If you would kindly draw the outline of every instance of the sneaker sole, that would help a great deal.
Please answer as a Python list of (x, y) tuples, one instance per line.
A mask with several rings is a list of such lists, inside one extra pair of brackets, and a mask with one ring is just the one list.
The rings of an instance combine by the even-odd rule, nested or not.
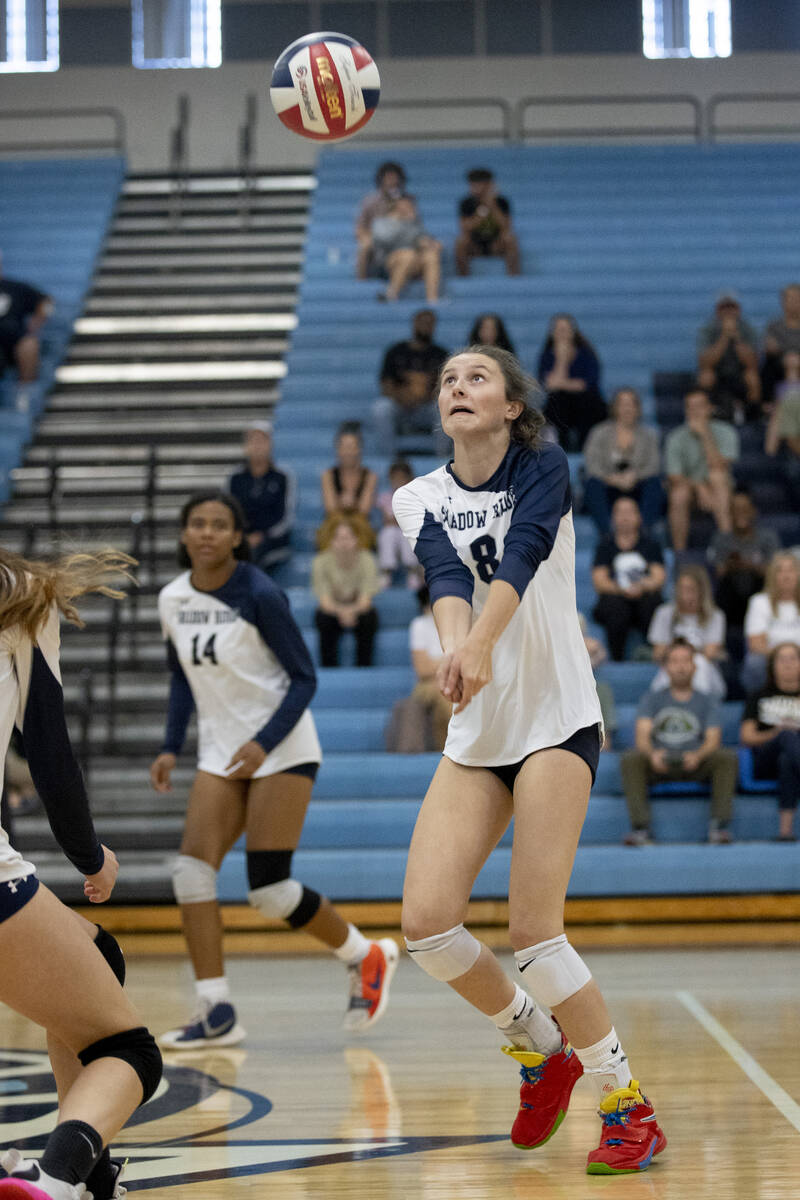
[(179, 1040), (182, 1031), (178, 1030), (168, 1032), (160, 1036), (157, 1040), (162, 1049), (181, 1051), (204, 1050), (204, 1049), (237, 1045), (246, 1038), (247, 1034), (245, 1029), (237, 1023), (232, 1029), (225, 1034), (210, 1038), (206, 1037), (189, 1041), (185, 1040)]
[(354, 1033), (362, 1033), (370, 1029), (379, 1021), (386, 1009), (388, 1002), (390, 986), (399, 961), (399, 948), (393, 939), (381, 939), (377, 943), (381, 948), (386, 959), (386, 971), (380, 1000), (374, 1014), (365, 1021), (360, 1021), (356, 1024), (349, 1024), (347, 1019), (350, 1014), (346, 1014), (343, 1024), (344, 1030)]
[(665, 1149), (667, 1144), (666, 1137), (660, 1145), (658, 1139), (647, 1158), (639, 1165), (625, 1168), (616, 1168), (601, 1162), (588, 1162), (586, 1173), (594, 1175), (611, 1175), (636, 1174), (648, 1169), (654, 1157)]
[(516, 1148), (524, 1151), (536, 1149), (547, 1143), (555, 1134), (564, 1120), (567, 1114), (566, 1109), (559, 1112), (557, 1119), (548, 1134), (536, 1143), (530, 1144), (511, 1142)]

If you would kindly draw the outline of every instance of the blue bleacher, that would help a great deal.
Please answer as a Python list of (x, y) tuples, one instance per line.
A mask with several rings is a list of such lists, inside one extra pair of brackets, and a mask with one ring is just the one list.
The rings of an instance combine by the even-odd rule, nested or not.
[(0, 445), (0, 504), (7, 500), (9, 471), (21, 461), (22, 452), (71, 335), (73, 323), (81, 310), (124, 175), (124, 163), (121, 158), (100, 158), (0, 162), (0, 241), (4, 276), (30, 283), (55, 299), (54, 312), (42, 330), (40, 377), (33, 389), (28, 412), (19, 414), (10, 409), (13, 399), (10, 374), (0, 379), (0, 404), (3, 435)]
[[(736, 287), (748, 319), (761, 328), (778, 310), (778, 293), (800, 259), (800, 226), (792, 218), (800, 181), (800, 166), (794, 146), (737, 146), (404, 147), (401, 157), (428, 229), (444, 243), (444, 298), (438, 309), (437, 343), (452, 349), (461, 346), (477, 312), (494, 309), (502, 313), (524, 365), (535, 370), (548, 319), (555, 311), (572, 311), (601, 356), (605, 392), (627, 383), (640, 389), (647, 419), (654, 420), (653, 372), (682, 372), (694, 363), (696, 328), (708, 318), (720, 287)], [(300, 501), (295, 558), (282, 579), (314, 655), (313, 602), (307, 590), (314, 531), (321, 520), (318, 474), (332, 462), (334, 430), (344, 418), (368, 422), (385, 347), (409, 335), (411, 314), (425, 303), (419, 282), (395, 305), (376, 304), (380, 282), (354, 280), (353, 216), (387, 150), (354, 146), (325, 151), (320, 155), (298, 312), (276, 424), (276, 451), (298, 472)], [(406, 628), (415, 611), (414, 597), (395, 587), (377, 598), (381, 619), (374, 668), (322, 671), (314, 706), (325, 754), (297, 859), (299, 872), (335, 897), (399, 897), (408, 840), (438, 756), (384, 754), (381, 734), (394, 702), (412, 687)], [(604, 663), (597, 675), (613, 687), (621, 723), (613, 752), (603, 753), (570, 887), (571, 896), (800, 890), (800, 855), (795, 847), (769, 845), (777, 820), (774, 786), (746, 778), (747, 758), (741, 759), (745, 795), (737, 796), (731, 847), (707, 847), (708, 791), (653, 798), (654, 847), (634, 851), (619, 845), (629, 824), (619, 776), (619, 751), (630, 743), (636, 703), (656, 672), (652, 662)], [(509, 280), (498, 260), (476, 261), (470, 278), (453, 277), (451, 249), (465, 170), (479, 163), (495, 171), (500, 188), (511, 200), (523, 251), (524, 275)], [(595, 537), (590, 520), (576, 515), (576, 591), (579, 606), (588, 618), (595, 599), (590, 576)], [(510, 842), (508, 833), (477, 881), (475, 896), (506, 895)], [(220, 878), (221, 896), (242, 899), (246, 885), (241, 851), (235, 849)], [(757, 454), (761, 447), (745, 435), (742, 471), (767, 493), (774, 483)], [(736, 744), (741, 705), (724, 705), (724, 741)], [(775, 524), (788, 539), (800, 526), (794, 514), (775, 514)], [(366, 460), (385, 482), (386, 461), (367, 440)], [(570, 461), (575, 495), (580, 495), (580, 459)], [(434, 468), (436, 461), (414, 460), (416, 473)], [(343, 659), (352, 663), (352, 639), (343, 639)]]

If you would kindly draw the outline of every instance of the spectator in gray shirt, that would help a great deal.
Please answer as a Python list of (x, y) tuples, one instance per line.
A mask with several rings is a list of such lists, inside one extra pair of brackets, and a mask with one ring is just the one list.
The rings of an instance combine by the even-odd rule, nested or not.
[(685, 551), (688, 541), (692, 506), (713, 514), (719, 530), (729, 532), (731, 527), (730, 502), (732, 491), (731, 464), (739, 457), (739, 439), (737, 431), (730, 423), (712, 418), (712, 408), (708, 394), (699, 387), (686, 394), (684, 400), (686, 420), (669, 434), (665, 444), (664, 457), (669, 487), (668, 520), (673, 548), (677, 552)]
[(647, 691), (640, 701), (636, 719), (635, 748), (623, 754), (621, 762), (622, 783), (632, 827), (624, 840), (625, 845), (640, 846), (652, 843), (651, 818), (648, 790), (651, 784), (664, 781), (683, 782), (710, 781), (712, 792), (708, 840), (713, 844), (726, 844), (733, 841), (729, 830), (738, 763), (735, 750), (721, 747), (721, 717), (719, 703), (714, 697), (697, 691), (693, 686), (695, 667), (693, 647), (683, 639), (676, 639), (668, 649), (664, 664), (669, 678), (669, 687), (659, 691)]
[(611, 402), (610, 418), (596, 425), (590, 430), (584, 446), (584, 464), (587, 477), (584, 490), (584, 506), (601, 534), (609, 533), (611, 523), (611, 509), (615, 500), (621, 496), (633, 498), (639, 506), (643, 527), (648, 530), (661, 516), (664, 505), (664, 493), (659, 475), (661, 467), (657, 432), (641, 424), (641, 401), (636, 389), (624, 387), (617, 390)]

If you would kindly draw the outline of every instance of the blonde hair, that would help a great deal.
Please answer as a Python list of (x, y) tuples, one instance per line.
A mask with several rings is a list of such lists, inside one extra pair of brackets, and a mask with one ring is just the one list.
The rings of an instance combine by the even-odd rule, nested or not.
[(121, 599), (124, 593), (109, 581), (115, 577), (133, 580), (131, 569), (137, 564), (130, 556), (110, 548), (92, 553), (80, 552), (65, 555), (51, 561), (31, 560), (0, 548), (0, 629), (4, 630), (19, 624), (29, 636), (34, 637), (46, 618), (54, 603), (65, 618), (80, 627), (83, 623), (74, 602), (80, 596), (93, 592)]
[(766, 571), (764, 590), (768, 596), (773, 615), (777, 616), (777, 607), (778, 603), (776, 579), (778, 566), (783, 561), (790, 561), (795, 568), (797, 575), (797, 581), (794, 596), (795, 603), (800, 607), (800, 563), (795, 555), (788, 551), (778, 551), (771, 559)]
[(715, 608), (708, 574), (703, 566), (689, 564), (679, 569), (676, 578), (676, 598), (675, 598), (672, 624), (674, 629), (680, 618), (677, 596), (677, 586), (682, 577), (690, 577), (695, 583), (698, 590), (698, 619), (703, 626), (707, 625), (711, 619)]

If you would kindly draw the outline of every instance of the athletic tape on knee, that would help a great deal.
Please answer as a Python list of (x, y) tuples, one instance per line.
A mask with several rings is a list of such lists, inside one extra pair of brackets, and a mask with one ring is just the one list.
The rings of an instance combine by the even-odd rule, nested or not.
[(481, 943), (460, 924), (446, 932), (417, 940), (405, 939), (406, 948), (417, 964), (435, 979), (446, 982), (461, 976), (473, 966), (481, 952)]
[(139, 1077), (143, 1091), (143, 1097), (140, 1104), (144, 1104), (154, 1093), (161, 1079), (163, 1066), (161, 1054), (152, 1036), (146, 1027), (137, 1027), (96, 1041), (77, 1054), (84, 1067), (102, 1058), (117, 1058), (129, 1064)]
[(111, 968), (120, 984), (124, 986), (126, 975), (126, 964), (121, 948), (116, 938), (98, 924), (95, 939), (95, 945)]
[(172, 873), (172, 881), (175, 898), (179, 904), (186, 904), (206, 902), (216, 900), (217, 896), (217, 872), (213, 866), (203, 860), (188, 855), (179, 855), (175, 861)]
[(524, 975), (527, 986), (535, 999), (550, 1008), (559, 1005), (576, 993), (590, 981), (592, 977), (588, 967), (568, 941), (566, 934), (555, 937), (514, 953), (518, 968)]

